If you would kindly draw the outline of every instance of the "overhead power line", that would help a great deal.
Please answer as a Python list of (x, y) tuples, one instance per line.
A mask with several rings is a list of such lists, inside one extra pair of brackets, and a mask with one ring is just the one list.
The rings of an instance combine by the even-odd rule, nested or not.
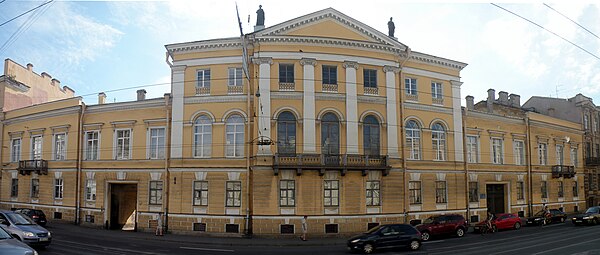
[(492, 3), (491, 2), (492, 5), (505, 11), (526, 21), (550, 33), (558, 37), (576, 47), (592, 56), (600, 61), (600, 57), (585, 49), (580, 46), (561, 36), (550, 30), (549, 30), (542, 26), (528, 19), (509, 10), (496, 4)]
[(597, 38), (600, 39), (600, 37), (577, 22), (570, 18), (560, 12), (556, 10), (547, 4), (545, 2), (544, 5), (565, 18), (569, 20), (583, 29)]
[(7, 21), (0, 24), (0, 26), (2, 26), (22, 16), (26, 14), (44, 6), (54, 1), (55, 0), (50, 0), (38, 6), (23, 13)]

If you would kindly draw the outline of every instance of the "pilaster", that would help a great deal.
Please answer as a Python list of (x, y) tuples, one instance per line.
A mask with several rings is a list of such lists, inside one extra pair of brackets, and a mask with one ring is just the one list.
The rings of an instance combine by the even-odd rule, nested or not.
[(387, 120), (387, 146), (388, 156), (392, 158), (399, 158), (398, 133), (397, 109), (396, 88), (396, 74), (400, 71), (400, 67), (388, 66), (384, 66), (383, 70), (386, 76), (386, 96), (387, 100), (386, 104)]
[(343, 65), (346, 71), (346, 114), (347, 118), (346, 123), (347, 132), (346, 135), (347, 140), (346, 145), (346, 154), (359, 154), (358, 136), (359, 138), (358, 129), (358, 120), (357, 91), (356, 84), (357, 76), (356, 72), (358, 68), (358, 63), (356, 62), (345, 61)]
[(177, 66), (171, 66), (172, 74), (172, 82), (171, 86), (172, 96), (172, 108), (171, 139), (171, 158), (182, 158), (183, 130), (183, 122), (184, 100), (184, 90), (185, 82), (184, 84), (185, 75), (184, 77), (186, 66), (184, 65)]
[(314, 71), (316, 64), (316, 59), (302, 58), (300, 62), (303, 67), (304, 74), (303, 77), (304, 99), (303, 106), (303, 149), (304, 153), (316, 153), (316, 134), (315, 91), (314, 79), (315, 79)]

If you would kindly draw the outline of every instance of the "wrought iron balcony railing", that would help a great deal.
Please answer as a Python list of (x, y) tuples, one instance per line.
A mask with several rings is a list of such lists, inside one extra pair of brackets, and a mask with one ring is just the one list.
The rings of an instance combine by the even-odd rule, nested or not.
[(600, 165), (600, 157), (586, 157), (585, 162), (586, 165), (589, 166), (596, 166)]
[(297, 174), (301, 174), (302, 170), (318, 170), (321, 175), (324, 174), (324, 170), (340, 170), (343, 176), (349, 171), (362, 171), (362, 175), (366, 175), (369, 170), (376, 170), (383, 171), (383, 175), (388, 175), (390, 167), (388, 163), (388, 156), (360, 155), (352, 155), (348, 154), (338, 155), (312, 154), (276, 154), (274, 157), (274, 169), (276, 176), (280, 169), (290, 169), (297, 170)]
[(566, 178), (570, 178), (574, 177), (576, 173), (575, 170), (574, 166), (559, 165), (555, 165), (553, 166), (552, 167), (552, 177), (554, 178), (558, 178), (562, 177)]
[(48, 173), (48, 162), (45, 160), (21, 160), (17, 169), (21, 175), (30, 175), (32, 171), (38, 174), (43, 174), (47, 175)]

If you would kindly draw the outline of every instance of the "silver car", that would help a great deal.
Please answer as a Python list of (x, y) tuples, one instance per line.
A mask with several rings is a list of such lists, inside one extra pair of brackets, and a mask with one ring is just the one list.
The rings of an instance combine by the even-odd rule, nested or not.
[(37, 251), (36, 251), (30, 247), (14, 238), (5, 230), (3, 225), (0, 225), (0, 254), (7, 255), (38, 255)]
[(25, 215), (12, 211), (0, 210), (0, 224), (4, 225), (3, 227), (12, 235), (21, 241), (31, 246), (46, 246), (50, 245), (52, 237), (50, 232), (44, 228), (35, 223), (32, 219)]

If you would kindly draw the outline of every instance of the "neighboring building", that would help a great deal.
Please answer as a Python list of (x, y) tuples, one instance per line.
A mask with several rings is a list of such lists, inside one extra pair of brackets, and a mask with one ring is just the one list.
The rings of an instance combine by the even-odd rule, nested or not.
[(600, 205), (600, 109), (594, 104), (592, 99), (581, 94), (568, 99), (543, 97), (533, 97), (526, 102), (523, 107), (545, 115), (574, 122), (580, 124), (580, 129), (584, 130), (584, 148), (584, 160), (585, 165), (584, 170), (585, 198), (588, 206)]

